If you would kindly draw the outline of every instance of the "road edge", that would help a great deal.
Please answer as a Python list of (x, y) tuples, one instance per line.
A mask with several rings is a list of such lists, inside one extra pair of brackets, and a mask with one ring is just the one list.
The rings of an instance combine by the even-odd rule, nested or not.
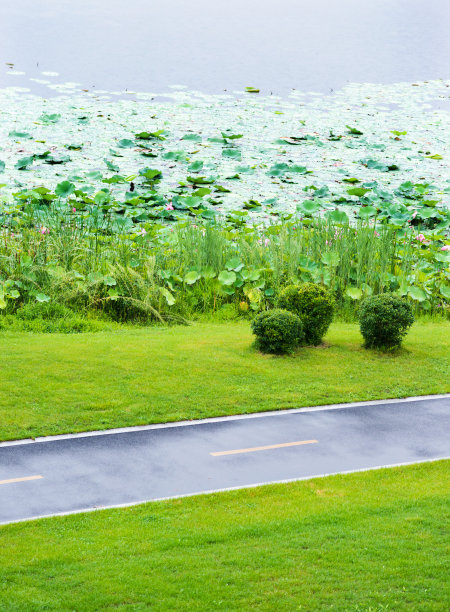
[(285, 409), (215, 417), (193, 420), (177, 421), (125, 427), (63, 434), (57, 434), (49, 436), (41, 436), (34, 438), (27, 438), (0, 442), (0, 448), (11, 446), (49, 442), (75, 438), (90, 437), (159, 429), (193, 426), (205, 424), (266, 417), (309, 412), (334, 410), (410, 402), (450, 399), (450, 393), (420, 396), (415, 396), (404, 398), (395, 398), (325, 405), (320, 406)]

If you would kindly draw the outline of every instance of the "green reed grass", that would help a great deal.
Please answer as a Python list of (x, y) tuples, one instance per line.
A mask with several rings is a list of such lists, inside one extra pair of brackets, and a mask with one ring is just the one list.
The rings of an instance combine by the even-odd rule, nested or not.
[[(247, 271), (260, 271), (260, 280), (255, 284), (262, 297), (256, 308), (263, 308), (273, 303), (280, 288), (287, 284), (309, 281), (325, 283), (336, 296), (339, 311), (346, 319), (354, 316), (358, 303), (345, 294), (347, 287), (361, 288), (365, 294), (394, 290), (407, 281), (420, 258), (420, 250), (412, 246), (412, 238), (406, 230), (400, 238), (395, 226), (386, 224), (375, 227), (367, 222), (359, 222), (357, 226), (340, 225), (318, 218), (308, 224), (292, 220), (264, 227), (234, 226), (224, 223), (202, 223), (182, 222), (170, 226), (156, 225), (144, 235), (114, 233), (106, 215), (73, 215), (64, 210), (51, 208), (37, 218), (31, 218), (14, 232), (12, 228), (4, 230), (0, 246), (0, 278), (15, 280), (22, 296), (18, 299), (8, 301), (8, 311), (13, 310), (38, 291), (55, 301), (80, 310), (92, 309), (104, 311), (121, 319), (146, 317), (160, 319), (213, 312), (226, 302), (237, 304), (246, 300), (245, 287), (236, 286), (232, 294), (226, 293), (216, 278), (232, 258), (239, 258)], [(107, 275), (116, 281), (117, 295), (113, 295), (97, 276)], [(192, 285), (184, 281), (186, 274), (194, 269), (202, 276)], [(169, 304), (167, 292), (174, 296), (175, 304)], [(437, 304), (431, 302), (431, 311)]]

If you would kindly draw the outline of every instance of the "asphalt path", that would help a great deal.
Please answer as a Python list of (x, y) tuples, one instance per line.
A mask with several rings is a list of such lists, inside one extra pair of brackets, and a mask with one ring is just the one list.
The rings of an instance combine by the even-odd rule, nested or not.
[(445, 458), (449, 456), (450, 395), (432, 398), (286, 411), (162, 426), (157, 426), (43, 439), (15, 444), (0, 445), (0, 523), (137, 503), (154, 500), (312, 477)]

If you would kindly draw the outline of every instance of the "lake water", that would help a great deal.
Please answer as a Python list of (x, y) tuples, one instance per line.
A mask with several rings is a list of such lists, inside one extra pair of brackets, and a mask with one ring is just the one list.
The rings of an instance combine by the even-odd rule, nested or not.
[[(29, 87), (35, 92), (49, 94), (48, 89), (28, 78), (44, 78), (41, 73), (47, 71), (57, 72), (61, 81), (76, 82), (89, 89), (164, 91), (171, 85), (179, 84), (208, 93), (239, 90), (249, 85), (260, 87), (262, 93), (285, 94), (293, 88), (328, 93), (350, 82), (390, 83), (450, 77), (450, 2), (446, 0), (274, 0), (163, 0), (17, 0), (0, 4), (0, 88), (10, 85)], [(7, 61), (25, 75), (8, 75)]]

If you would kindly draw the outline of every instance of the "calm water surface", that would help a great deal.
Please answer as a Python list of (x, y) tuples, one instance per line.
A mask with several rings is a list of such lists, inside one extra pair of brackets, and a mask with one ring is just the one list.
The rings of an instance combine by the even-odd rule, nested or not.
[[(87, 88), (116, 90), (163, 91), (173, 84), (181, 84), (210, 93), (241, 89), (248, 85), (260, 87), (263, 92), (286, 93), (292, 88), (325, 92), (337, 89), (349, 82), (392, 82), (450, 78), (450, 0), (192, 0), (0, 0), (0, 87), (11, 85), (27, 86), (37, 92), (49, 90), (28, 81), (29, 77), (42, 78), (41, 71), (54, 71), (60, 73), (59, 81), (75, 81)], [(6, 62), (13, 62), (15, 70), (26, 71), (26, 76), (8, 76)]]

